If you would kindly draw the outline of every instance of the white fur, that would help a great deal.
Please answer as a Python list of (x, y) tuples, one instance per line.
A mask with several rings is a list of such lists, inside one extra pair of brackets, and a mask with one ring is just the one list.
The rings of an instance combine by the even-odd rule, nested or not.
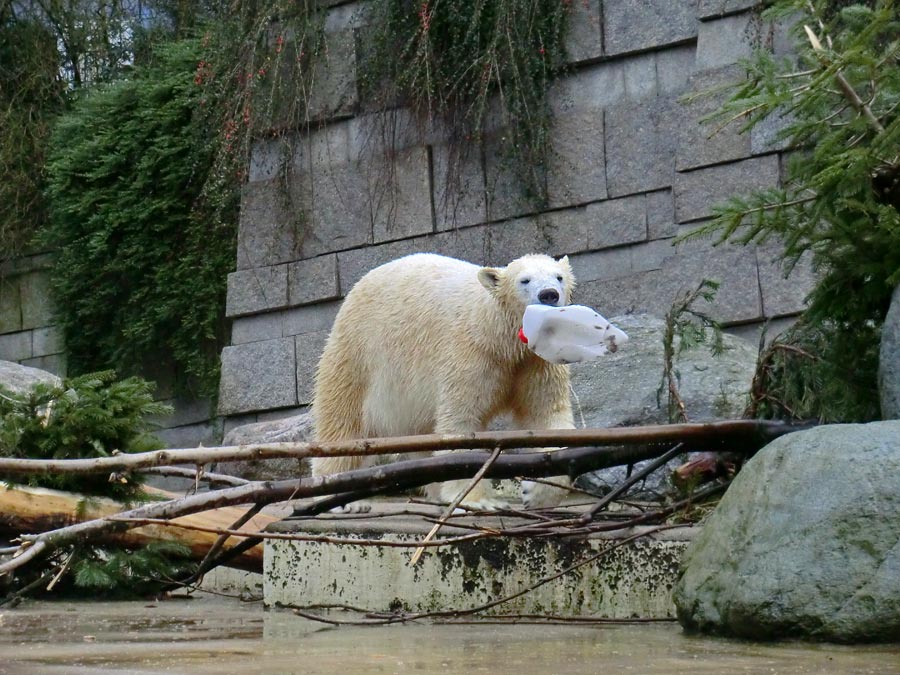
[[(319, 441), (339, 441), (353, 438), (483, 430), (493, 417), (510, 412), (518, 428), (574, 428), (566, 367), (540, 360), (516, 338), (525, 305), (536, 302), (541, 291), (556, 290), (559, 304), (569, 304), (574, 283), (568, 261), (535, 254), (515, 260), (505, 268), (480, 268), (467, 262), (432, 254), (415, 254), (388, 263), (367, 273), (349, 292), (339, 312), (319, 364), (313, 409)], [(527, 506), (556, 505), (565, 493), (533, 482), (523, 489)], [(330, 457), (313, 460), (314, 476), (363, 467), (363, 458)], [(463, 503), (476, 508), (496, 508), (503, 505), (482, 481)], [(455, 481), (429, 494), (449, 502), (468, 481)]]

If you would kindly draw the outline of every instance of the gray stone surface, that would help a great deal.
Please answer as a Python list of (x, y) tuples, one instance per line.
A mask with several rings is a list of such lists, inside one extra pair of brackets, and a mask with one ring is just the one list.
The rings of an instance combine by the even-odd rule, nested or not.
[(549, 161), (547, 176), (547, 190), (550, 207), (559, 207), (605, 199), (607, 195), (604, 152), (604, 135), (603, 112), (599, 108), (555, 116), (552, 123), (551, 134), (552, 154)]
[(314, 119), (322, 119), (350, 114), (357, 102), (356, 40), (354, 30), (342, 30), (333, 32), (325, 32), (325, 44), (313, 62), (313, 69), (311, 90), (312, 94), (307, 115)]
[(755, 639), (801, 638), (845, 642), (900, 641), (900, 420), (859, 425), (830, 425), (782, 437), (767, 446), (745, 465), (685, 556), (683, 570), (674, 595), (680, 621), (685, 628)]
[(290, 306), (297, 306), (335, 299), (339, 297), (339, 288), (337, 274), (337, 256), (332, 254), (291, 263), (287, 267), (287, 299)]
[(439, 144), (432, 148), (434, 184), (434, 205), (437, 230), (447, 230), (484, 223), (487, 219), (485, 182), (481, 151), (475, 144), (462, 148)]
[(766, 155), (728, 164), (705, 168), (678, 174), (674, 185), (675, 197), (676, 220), (681, 223), (708, 217), (712, 215), (712, 207), (734, 195), (746, 195), (755, 190), (778, 186), (779, 179), (779, 161), (777, 155)]
[(780, 137), (783, 130), (795, 121), (791, 114), (783, 114), (779, 112), (774, 112), (767, 116), (754, 126), (750, 131), (751, 151), (752, 155), (788, 150), (791, 144), (790, 139)]
[(20, 364), (27, 366), (43, 370), (62, 377), (66, 376), (66, 367), (67, 369), (65, 354), (51, 354), (49, 355), (44, 355), (22, 360)]
[(805, 255), (792, 268), (778, 258), (784, 249), (774, 245), (765, 245), (757, 249), (760, 286), (763, 304), (763, 312), (766, 317), (773, 318), (799, 313), (806, 308), (805, 297), (815, 288), (816, 280), (809, 255)]
[[(283, 442), (305, 442), (313, 439), (313, 420), (309, 412), (276, 420), (246, 424), (232, 428), (224, 437), (222, 444), (227, 446)], [(306, 461), (284, 458), (263, 461), (257, 460), (221, 462), (215, 466), (215, 471), (252, 480), (275, 480), (308, 475), (309, 471)]]
[(0, 384), (4, 389), (13, 393), (26, 393), (32, 389), (35, 384), (40, 383), (55, 386), (61, 383), (60, 378), (53, 374), (39, 369), (18, 364), (4, 360), (0, 360)]
[(249, 183), (242, 189), (240, 222), (237, 246), (237, 270), (262, 267), (290, 261), (298, 258), (300, 233), (285, 208), (285, 192), (279, 179), (273, 179)]
[(601, 4), (600, 0), (578, 0), (569, 4), (568, 29), (566, 33), (565, 47), (569, 62), (573, 64), (591, 60), (602, 56), (602, 41)]
[(604, 29), (604, 47), (607, 55), (615, 55), (627, 52), (639, 51), (689, 40), (697, 36), (697, 22), (696, 18), (697, 0), (607, 0), (603, 3)]
[(511, 159), (509, 145), (511, 141), (506, 130), (488, 136), (484, 143), (485, 167), (485, 177), (488, 219), (494, 221), (529, 214), (538, 210), (535, 201), (529, 198), (526, 185), (521, 178), (520, 170), (524, 170)]
[(54, 314), (50, 291), (50, 275), (49, 271), (42, 270), (23, 275), (19, 279), (22, 315), (22, 329), (28, 329), (48, 326), (54, 322)]
[[(664, 320), (650, 315), (634, 314), (607, 318), (629, 335), (629, 343), (619, 351), (596, 360), (571, 366), (572, 385), (577, 398), (576, 419), (589, 427), (633, 426), (668, 422), (664, 398), (661, 407), (657, 405), (656, 394), (662, 377)], [(680, 390), (690, 421), (707, 421), (740, 416), (747, 402), (747, 396), (756, 361), (756, 348), (736, 337), (725, 335), (725, 352), (715, 357), (702, 345), (683, 352), (676, 360), (676, 366), (681, 374)]]
[(292, 190), (302, 215), (302, 241), (300, 245), (301, 257), (309, 257), (372, 243), (373, 211), (374, 200), (381, 195), (378, 186), (372, 185), (365, 165), (359, 162), (315, 168), (312, 172), (297, 177), (292, 183)]
[(231, 325), (231, 345), (237, 345), (283, 337), (282, 325), (284, 321), (283, 312), (269, 312), (252, 316), (235, 318)]
[(64, 340), (60, 329), (55, 326), (47, 326), (49, 327), (34, 329), (32, 336), (32, 350), (35, 356), (42, 356), (61, 353), (64, 351)]
[(216, 445), (218, 440), (215, 426), (207, 421), (198, 423), (166, 428), (154, 431), (155, 435), (161, 440), (166, 448), (195, 448), (201, 445), (208, 446)]
[(760, 0), (699, 0), (698, 14), (698, 18), (704, 20), (742, 11), (761, 5)]
[(276, 339), (223, 348), (220, 383), (219, 414), (227, 415), (297, 405), (295, 349), (293, 338)]
[(33, 331), (23, 331), (21, 332), (0, 335), (0, 359), (11, 361), (21, 361), (33, 357), (32, 344), (32, 337)]
[(432, 232), (434, 228), (434, 219), (432, 211), (432, 200), (431, 173), (428, 148), (418, 147), (397, 153), (388, 160), (375, 162), (372, 166), (365, 165), (376, 207), (374, 214), (374, 241), (378, 243)]
[(751, 56), (754, 49), (760, 47), (762, 25), (753, 13), (742, 13), (700, 23), (697, 44), (697, 69), (709, 69), (736, 63)]
[(681, 94), (686, 88), (690, 78), (696, 70), (696, 49), (694, 45), (683, 45), (671, 47), (655, 52), (658, 89), (660, 95), (675, 94)]
[(645, 197), (647, 201), (647, 235), (650, 240), (672, 237), (677, 233), (677, 227), (675, 219), (673, 190), (669, 189), (647, 193)]
[(284, 337), (330, 329), (341, 303), (340, 301), (331, 301), (323, 303), (291, 309), (284, 312), (282, 328)]
[(327, 330), (297, 335), (294, 339), (296, 343), (296, 390), (297, 402), (301, 405), (311, 404), (314, 392), (314, 382), (317, 365), (329, 334)]
[(900, 419), (900, 285), (893, 292), (890, 306), (883, 325), (879, 357), (879, 369), (878, 373), (879, 389), (882, 417), (886, 419)]
[(0, 275), (0, 334), (14, 332), (22, 330), (22, 314), (18, 278), (6, 278)]
[(647, 102), (632, 104), (624, 104), (611, 107), (606, 111), (606, 160), (607, 184), (609, 195), (613, 197), (670, 187), (674, 180), (677, 123), (681, 109), (677, 101), (669, 97), (658, 97)]
[(683, 122), (676, 125), (677, 143), (676, 170), (683, 171), (748, 157), (751, 152), (751, 135), (740, 133), (741, 122), (736, 122), (723, 126), (725, 120), (719, 119), (701, 122), (703, 118), (717, 110), (728, 99), (729, 91), (722, 88), (740, 80), (743, 71), (737, 67), (727, 66), (723, 68), (696, 73), (690, 80), (690, 95), (698, 97), (684, 103), (676, 110)]
[(283, 308), (288, 305), (288, 265), (283, 264), (267, 267), (261, 267), (233, 272), (228, 275), (227, 288), (226, 315), (232, 317), (254, 314), (268, 310)]

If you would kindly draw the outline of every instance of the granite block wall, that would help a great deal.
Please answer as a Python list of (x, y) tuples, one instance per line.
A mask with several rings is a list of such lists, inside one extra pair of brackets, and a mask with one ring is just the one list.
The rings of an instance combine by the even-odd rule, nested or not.
[[(244, 189), (236, 270), (228, 279), (228, 314), (232, 321), (231, 345), (224, 349), (219, 408), (226, 426), (290, 414), (309, 406), (314, 368), (341, 300), (360, 277), (375, 266), (412, 252), (437, 252), (482, 264), (500, 265), (532, 251), (569, 256), (579, 281), (576, 301), (593, 306), (606, 316), (637, 310), (663, 315), (679, 292), (695, 286), (704, 276), (721, 282), (713, 314), (732, 330), (750, 335), (763, 321), (796, 315), (813, 280), (810, 268), (800, 265), (786, 281), (771, 248), (718, 246), (702, 240), (674, 247), (674, 238), (710, 218), (714, 204), (735, 193), (778, 184), (782, 171), (782, 148), (775, 140), (778, 120), (743, 136), (730, 127), (718, 132), (698, 120), (715, 108), (722, 94), (684, 100), (685, 96), (710, 90), (742, 76), (738, 62), (758, 47), (784, 53), (787, 40), (782, 27), (763, 23), (755, 10), (759, 3), (745, 0), (575, 0), (568, 39), (569, 71), (551, 90), (554, 154), (548, 167), (549, 209), (537, 211), (523, 199), (512, 176), (496, 156), (490, 134), (482, 147), (467, 148), (449, 177), (452, 150), (439, 128), (417, 129), (406, 110), (370, 111), (359, 99), (356, 83), (367, 12), (364, 2), (336, 3), (327, 22), (328, 43), (338, 45), (322, 62), (315, 114), (322, 122), (294, 147), (267, 139), (254, 146), (249, 182)], [(286, 195), (276, 179), (286, 154), (294, 169)], [(384, 137), (393, 138), (389, 160)]]

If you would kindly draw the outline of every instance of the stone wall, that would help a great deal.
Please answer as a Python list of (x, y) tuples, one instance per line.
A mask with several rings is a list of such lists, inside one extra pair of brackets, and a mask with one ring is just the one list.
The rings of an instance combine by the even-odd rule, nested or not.
[[(717, 133), (697, 120), (717, 106), (716, 95), (683, 102), (685, 95), (705, 91), (742, 76), (738, 62), (758, 46), (782, 53), (788, 51), (784, 28), (763, 23), (748, 0), (575, 0), (568, 47), (573, 67), (552, 89), (554, 157), (548, 169), (549, 210), (536, 214), (519, 195), (510, 174), (492, 151), (491, 136), (463, 162), (452, 189), (447, 189), (448, 144), (437, 130), (416, 131), (405, 111), (371, 112), (357, 94), (358, 43), (365, 34), (365, 5), (354, 1), (333, 7), (327, 24), (329, 51), (320, 69), (314, 111), (324, 120), (287, 159), (295, 164), (286, 198), (276, 178), (286, 147), (266, 140), (254, 146), (249, 183), (243, 192), (237, 270), (229, 276), (227, 314), (233, 320), (231, 344), (223, 350), (219, 409), (228, 426), (289, 414), (310, 404), (314, 368), (342, 297), (365, 272), (386, 261), (414, 252), (433, 251), (482, 264), (501, 265), (529, 251), (569, 256), (579, 283), (576, 300), (610, 316), (634, 310), (663, 315), (679, 292), (695, 286), (704, 276), (722, 282), (712, 313), (734, 332), (755, 335), (762, 321), (795, 315), (811, 285), (812, 273), (802, 265), (786, 280), (771, 247), (714, 247), (706, 240), (674, 247), (673, 240), (709, 218), (716, 203), (735, 193), (779, 184), (785, 158), (775, 137), (778, 125), (768, 122), (743, 135), (730, 127)], [(384, 161), (384, 129), (393, 136), (393, 161)]]
[[(51, 268), (54, 257), (48, 253), (36, 253), (0, 263), (0, 359), (38, 368), (62, 376), (66, 375), (65, 345), (61, 332), (55, 324), (53, 307), (49, 289)], [(211, 444), (218, 441), (221, 435), (220, 425), (212, 418), (211, 401), (176, 397), (174, 391), (174, 371), (161, 365), (158, 372), (148, 376), (157, 382), (156, 396), (174, 407), (174, 414), (154, 421), (162, 427), (157, 435), (170, 447), (193, 447), (200, 443)]]

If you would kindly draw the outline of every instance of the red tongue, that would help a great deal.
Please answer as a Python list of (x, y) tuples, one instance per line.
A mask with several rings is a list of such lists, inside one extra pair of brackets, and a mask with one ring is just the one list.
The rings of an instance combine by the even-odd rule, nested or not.
[(520, 341), (524, 343), (524, 344), (528, 344), (528, 340), (524, 333), (524, 329), (520, 328), (517, 335)]

